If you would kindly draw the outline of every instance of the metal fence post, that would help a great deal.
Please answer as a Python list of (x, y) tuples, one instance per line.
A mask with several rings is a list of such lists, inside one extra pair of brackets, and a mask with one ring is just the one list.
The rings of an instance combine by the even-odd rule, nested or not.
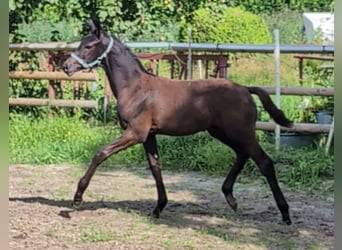
[[(278, 108), (280, 108), (280, 55), (279, 36), (279, 31), (280, 30), (276, 29), (274, 31), (274, 37), (275, 47), (274, 51), (275, 69), (275, 78), (276, 94), (275, 103)], [(275, 128), (275, 137), (276, 151), (278, 151), (280, 147), (280, 126), (277, 124)]]

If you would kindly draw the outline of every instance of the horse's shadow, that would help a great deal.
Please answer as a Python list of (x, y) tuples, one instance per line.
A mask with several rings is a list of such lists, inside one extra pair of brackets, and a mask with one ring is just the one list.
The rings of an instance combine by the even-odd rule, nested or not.
[[(133, 213), (138, 215), (152, 218), (151, 213), (157, 201), (150, 199), (132, 200), (110, 201), (85, 201), (80, 208), (75, 209), (72, 205), (72, 200), (55, 200), (43, 197), (10, 197), (8, 201), (12, 202), (39, 203), (39, 204), (61, 208), (58, 215), (64, 218), (71, 218), (72, 213), (79, 211), (95, 211), (101, 209), (110, 209), (119, 211), (123, 211), (127, 213)], [(160, 221), (167, 224), (173, 225), (174, 223), (172, 219), (176, 216), (188, 217), (188, 215), (193, 216), (199, 215), (197, 216), (220, 217), (218, 218), (228, 217), (234, 221), (241, 220), (245, 220), (259, 224), (261, 224), (267, 221), (274, 222), (274, 219), (278, 217), (277, 209), (269, 209), (261, 213), (257, 216), (241, 211), (233, 212), (228, 206), (223, 206), (222, 209), (213, 208), (211, 202), (181, 202), (170, 200), (161, 215), (161, 220), (155, 220), (156, 222)]]
[(129, 212), (134, 212), (139, 214), (143, 214), (147, 211), (146, 204), (150, 204), (150, 208), (154, 207), (153, 206), (153, 201), (119, 201), (115, 202), (99, 201), (91, 201), (83, 202), (80, 208), (75, 209), (72, 205), (72, 200), (55, 200), (43, 197), (10, 197), (8, 201), (16, 202), (16, 201), (28, 203), (38, 203), (44, 205), (61, 208), (59, 215), (65, 218), (71, 218), (71, 213), (78, 211), (93, 211), (105, 208), (117, 210), (121, 210)]
[[(83, 202), (80, 208), (75, 209), (72, 205), (72, 200), (55, 200), (43, 197), (10, 197), (8, 201), (13, 202), (38, 203), (44, 205), (61, 208), (59, 215), (64, 218), (71, 218), (71, 213), (78, 211), (94, 211), (100, 209), (110, 209), (132, 213), (138, 214), (142, 216), (148, 216), (152, 218), (151, 212), (155, 205), (157, 201), (151, 199), (139, 200), (106, 201), (89, 201)], [(161, 216), (165, 218), (172, 217), (176, 213), (180, 213), (185, 212), (194, 215), (198, 214), (211, 216), (215, 216), (215, 212), (210, 212), (207, 208), (208, 204), (195, 203), (189, 202), (180, 203), (175, 201), (170, 200), (167, 206), (164, 210)]]

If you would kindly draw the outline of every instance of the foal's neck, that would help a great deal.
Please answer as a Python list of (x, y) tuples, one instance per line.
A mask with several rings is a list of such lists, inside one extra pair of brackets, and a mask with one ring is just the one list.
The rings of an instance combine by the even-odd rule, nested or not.
[(114, 45), (111, 51), (105, 59), (104, 58), (103, 66), (110, 84), (111, 89), (114, 95), (117, 99), (119, 98), (124, 89), (130, 88), (134, 88), (138, 84), (137, 80), (143, 72), (142, 71), (138, 62), (129, 51), (125, 48), (123, 44), (121, 44), (117, 41), (115, 41)]

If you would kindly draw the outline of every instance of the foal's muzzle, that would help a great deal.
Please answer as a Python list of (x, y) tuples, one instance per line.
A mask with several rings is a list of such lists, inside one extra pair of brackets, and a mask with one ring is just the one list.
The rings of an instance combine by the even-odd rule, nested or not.
[(69, 76), (71, 76), (78, 71), (80, 71), (82, 68), (82, 66), (71, 57), (69, 57), (62, 65), (62, 70)]

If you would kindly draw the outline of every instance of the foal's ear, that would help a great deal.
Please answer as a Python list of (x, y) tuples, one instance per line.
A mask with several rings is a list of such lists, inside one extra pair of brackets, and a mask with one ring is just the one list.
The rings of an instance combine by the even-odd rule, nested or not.
[(96, 20), (92, 20), (88, 21), (89, 28), (91, 33), (95, 34), (99, 39), (101, 31), (101, 26), (99, 21), (95, 19)]

